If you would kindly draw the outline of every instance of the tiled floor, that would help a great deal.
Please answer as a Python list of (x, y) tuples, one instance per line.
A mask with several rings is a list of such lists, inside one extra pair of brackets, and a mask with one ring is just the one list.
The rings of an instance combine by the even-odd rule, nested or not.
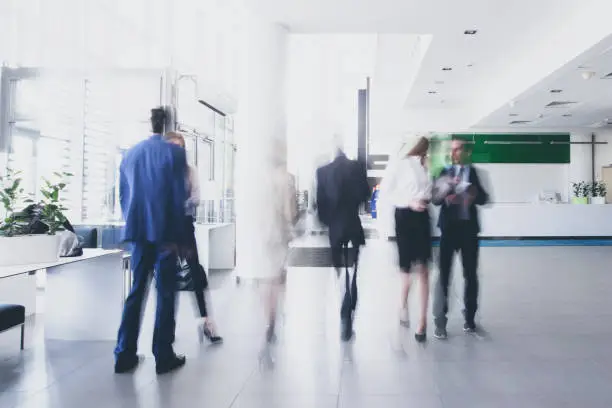
[(185, 368), (171, 375), (156, 377), (150, 350), (151, 329), (150, 308), (143, 328), (141, 351), (147, 358), (134, 375), (112, 375), (112, 342), (43, 342), (44, 315), (29, 323), (27, 350), (20, 354), (18, 347), (18, 331), (0, 334), (0, 408), (98, 408), (125, 407), (160, 408), (199, 406), (215, 408), (335, 407), (358, 408), (432, 407), (501, 408), (612, 407), (612, 354), (609, 349), (612, 332), (612, 247), (516, 248), (483, 248), (481, 259), (481, 321), (487, 332), (481, 335), (465, 335), (461, 332), (460, 303), (456, 295), (461, 292), (460, 269), (456, 269), (449, 338), (445, 343), (431, 339), (423, 346), (415, 344), (412, 331), (397, 327), (398, 281), (392, 244), (373, 240), (363, 253), (360, 281), (361, 294), (354, 342), (345, 345), (339, 341), (337, 298), (331, 268), (290, 268), (278, 345), (269, 350), (263, 349), (263, 323), (257, 288), (246, 281), (237, 287), (231, 274), (217, 274), (212, 277), (215, 314), (226, 344), (216, 347), (198, 345), (189, 294), (181, 294), (176, 349), (189, 357)]

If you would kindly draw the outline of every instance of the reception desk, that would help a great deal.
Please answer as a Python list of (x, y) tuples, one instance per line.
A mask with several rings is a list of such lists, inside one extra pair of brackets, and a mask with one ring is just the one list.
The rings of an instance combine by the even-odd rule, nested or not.
[[(481, 238), (580, 238), (601, 238), (612, 237), (612, 205), (545, 204), (527, 203), (497, 203), (480, 207)], [(392, 217), (388, 214), (380, 219), (378, 223), (379, 231), (384, 235), (394, 237), (394, 226)], [(439, 236), (440, 232), (436, 225), (440, 207), (430, 206), (430, 212), (434, 226), (433, 235)]]
[(562, 238), (583, 237), (612, 237), (612, 205), (585, 205), (563, 204), (527, 204), (494, 204), (482, 207), (480, 213), (482, 231), (480, 236), (487, 237), (543, 237), (547, 238), (558, 237)]

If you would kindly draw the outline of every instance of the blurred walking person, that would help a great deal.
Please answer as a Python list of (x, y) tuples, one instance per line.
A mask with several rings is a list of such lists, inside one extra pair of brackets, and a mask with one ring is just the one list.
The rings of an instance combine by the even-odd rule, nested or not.
[(436, 186), (443, 190), (445, 194), (436, 194), (434, 204), (441, 206), (438, 224), (441, 231), (439, 268), (440, 272), (434, 303), (435, 337), (441, 339), (447, 339), (447, 330), (448, 296), (454, 252), (461, 252), (465, 283), (464, 288), (464, 332), (473, 332), (477, 329), (475, 319), (478, 306), (479, 282), (477, 273), (479, 253), (479, 236), (480, 228), (477, 205), (483, 205), (487, 203), (489, 198), (481, 183), (477, 170), (471, 165), (466, 163), (468, 157), (464, 142), (460, 140), (453, 140), (451, 144), (452, 165), (444, 169), (436, 182)]
[(156, 361), (156, 372), (161, 375), (185, 365), (185, 357), (174, 353), (173, 346), (175, 331), (175, 309), (177, 270), (177, 254), (184, 246), (184, 217), (187, 195), (184, 179), (187, 169), (185, 150), (166, 142), (161, 138), (168, 119), (167, 111), (161, 107), (151, 110), (152, 136), (127, 151), (120, 165), (120, 202), (125, 223), (124, 240), (132, 244), (131, 261), (133, 276), (133, 284), (130, 294), (126, 299), (115, 352), (115, 373), (123, 373), (133, 370), (138, 364), (137, 347), (144, 301), (148, 291), (151, 273), (155, 273), (157, 285), (157, 302), (153, 340), (153, 351)]
[[(191, 281), (193, 285), (193, 291), (201, 320), (198, 325), (198, 332), (201, 343), (205, 337), (211, 344), (217, 344), (222, 343), (223, 339), (217, 334), (215, 325), (207, 307), (206, 298), (209, 293), (206, 272), (200, 263), (198, 253), (194, 225), (197, 207), (199, 206), (201, 200), (199, 182), (196, 169), (187, 165), (187, 171), (184, 177), (189, 198), (186, 203), (184, 220), (186, 237), (185, 238), (186, 245), (188, 249), (184, 255), (191, 274)], [(180, 133), (174, 132), (168, 132), (165, 137), (166, 140), (185, 149), (185, 139)]]
[(286, 282), (287, 266), (287, 259), (289, 252), (289, 245), (294, 236), (294, 225), (296, 221), (298, 212), (297, 205), (297, 195), (294, 178), (287, 170), (286, 153), (286, 143), (277, 139), (267, 159), (266, 164), (269, 168), (266, 179), (260, 185), (257, 193), (260, 199), (266, 200), (265, 214), (261, 214), (263, 221), (258, 236), (253, 237), (257, 242), (253, 250), (261, 250), (260, 261), (258, 265), (252, 265), (252, 275), (263, 289), (263, 299), (266, 325), (265, 340), (267, 344), (275, 343), (277, 336), (277, 315), (280, 297)]
[(419, 279), (420, 299), (420, 312), (418, 324), (415, 331), (415, 339), (419, 342), (426, 341), (427, 315), (429, 296), (429, 264), (432, 258), (431, 224), (428, 208), (431, 199), (432, 183), (425, 165), (429, 148), (429, 140), (422, 136), (410, 149), (407, 155), (391, 166), (383, 180), (381, 187), (381, 194), (395, 209), (395, 231), (402, 281), (400, 301), (400, 324), (409, 328), (408, 298), (414, 274), (418, 275)]
[[(317, 170), (317, 208), (320, 221), (328, 227), (333, 266), (336, 270), (338, 278), (342, 278), (341, 267), (345, 269), (341, 311), (341, 336), (344, 341), (349, 341), (353, 335), (353, 321), (358, 299), (357, 276), (359, 248), (365, 244), (365, 236), (359, 215), (360, 206), (368, 200), (370, 194), (370, 190), (367, 180), (367, 172), (365, 163), (348, 159), (344, 153), (338, 148), (335, 160)], [(350, 270), (349, 245), (351, 243), (355, 256), (352, 275)]]

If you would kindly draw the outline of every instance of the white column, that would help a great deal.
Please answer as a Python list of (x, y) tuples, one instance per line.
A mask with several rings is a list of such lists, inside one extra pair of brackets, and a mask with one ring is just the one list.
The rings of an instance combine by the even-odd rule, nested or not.
[(274, 214), (270, 202), (274, 192), (269, 190), (270, 164), (269, 158), (272, 150), (279, 142), (286, 142), (285, 106), (286, 102), (284, 94), (288, 32), (279, 25), (267, 23), (249, 14), (245, 19), (242, 27), (241, 80), (236, 119), (236, 137), (238, 148), (236, 160), (236, 215), (237, 275), (243, 278), (253, 277), (265, 258), (266, 224)]

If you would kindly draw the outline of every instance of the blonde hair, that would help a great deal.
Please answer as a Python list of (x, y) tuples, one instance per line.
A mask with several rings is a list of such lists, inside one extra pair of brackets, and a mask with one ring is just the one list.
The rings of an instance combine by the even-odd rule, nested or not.
[(185, 139), (183, 135), (177, 132), (171, 131), (172, 132), (167, 132), (164, 138), (166, 141), (170, 142), (174, 142), (178, 141), (180, 145), (184, 148), (185, 146)]
[(428, 152), (430, 143), (428, 138), (423, 136), (419, 138), (415, 145), (408, 151), (407, 156), (426, 156)]

